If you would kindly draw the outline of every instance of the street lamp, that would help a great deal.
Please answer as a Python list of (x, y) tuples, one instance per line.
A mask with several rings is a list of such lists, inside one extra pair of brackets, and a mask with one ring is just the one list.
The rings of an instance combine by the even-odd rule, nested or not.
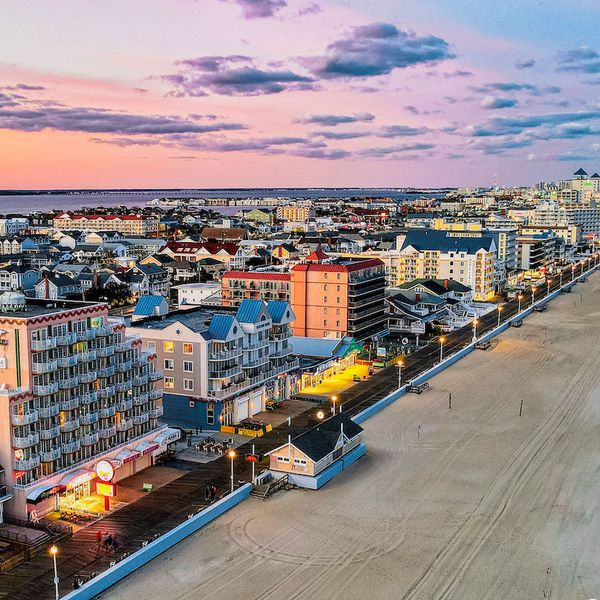
[(562, 288), (563, 277), (563, 273), (562, 268), (559, 275), (559, 287)]
[(439, 340), (440, 344), (440, 364), (443, 360), (443, 345), (445, 341), (445, 337), (444, 336), (440, 336)]
[(400, 389), (402, 385), (402, 377), (401, 379), (402, 372), (402, 368), (403, 364), (402, 359), (400, 359), (397, 364), (398, 368), (398, 389)]
[(57, 568), (57, 561), (56, 556), (58, 552), (58, 549), (56, 545), (52, 545), (49, 551), (53, 558), (54, 572), (54, 576), (55, 596), (56, 600), (59, 600), (59, 580)]
[(535, 297), (536, 287), (532, 286), (531, 290), (532, 296), (532, 307), (535, 303)]
[(550, 293), (550, 288), (552, 281), (552, 279), (548, 279), (547, 282), (547, 295), (551, 294)]
[(518, 314), (520, 314), (521, 310), (521, 302), (523, 298), (523, 296), (522, 294), (518, 294), (517, 298), (518, 300)]
[(497, 324), (499, 328), (501, 321), (501, 316), (502, 306), (498, 305), (497, 307), (498, 317), (498, 322)]
[(475, 317), (473, 321), (473, 335), (472, 342), (475, 343), (477, 338), (477, 331), (478, 319)]
[(336, 413), (335, 404), (337, 400), (337, 396), (336, 395), (332, 395), (334, 396), (331, 396), (332, 406), (332, 415), (336, 416), (335, 415)]
[(231, 462), (230, 481), (231, 493), (233, 493), (234, 489), (234, 460), (236, 456), (236, 453), (234, 449), (230, 449), (227, 454), (228, 458), (230, 458)]

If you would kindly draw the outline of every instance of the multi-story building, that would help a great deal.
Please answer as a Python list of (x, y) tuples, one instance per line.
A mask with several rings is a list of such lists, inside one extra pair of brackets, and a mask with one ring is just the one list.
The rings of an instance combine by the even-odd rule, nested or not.
[(427, 229), (412, 229), (397, 237), (395, 250), (390, 253), (388, 268), (396, 286), (415, 279), (452, 279), (472, 289), (474, 300), (479, 301), (490, 300), (495, 294), (497, 254), (495, 242), (491, 236), (463, 236), (457, 233)]
[(298, 360), (293, 358), (289, 341), (294, 314), (288, 302), (272, 301), (267, 304), (260, 300), (243, 300), (235, 313), (224, 314), (203, 308), (172, 312), (168, 316), (151, 318), (136, 322), (129, 330), (141, 337), (144, 350), (156, 352), (158, 363), (164, 367), (164, 399), (165, 417), (171, 423), (217, 430), (221, 424), (228, 425), (237, 423), (264, 410), (267, 398), (278, 401), (289, 398), (298, 368)]
[(297, 222), (305, 222), (316, 215), (312, 205), (292, 203), (290, 204), (278, 206), (276, 210), (277, 219), (282, 221)]
[(6, 237), (10, 237), (20, 235), (24, 231), (29, 228), (29, 219), (22, 217), (16, 217), (14, 218), (4, 218), (0, 219), (0, 238)]
[(359, 259), (355, 260), (330, 257), (321, 250), (317, 250), (309, 255), (304, 261), (295, 265), (291, 270), (291, 303), (296, 319), (293, 326), (294, 336), (338, 338), (349, 336), (360, 340), (386, 333), (388, 328), (384, 302), (385, 280), (385, 271), (383, 261), (375, 258)]
[(160, 254), (165, 254), (179, 261), (188, 261), (192, 263), (198, 262), (204, 259), (211, 258), (226, 264), (228, 268), (235, 269), (241, 269), (245, 267), (246, 255), (242, 246), (232, 243), (173, 241), (168, 243), (160, 250)]
[(66, 505), (73, 506), (82, 498), (93, 494), (98, 462), (107, 460), (115, 471), (115, 482), (151, 465), (152, 453), (159, 451), (167, 429), (157, 421), (162, 414), (162, 373), (155, 371), (153, 357), (141, 350), (141, 340), (125, 336), (125, 325), (109, 320), (107, 304), (51, 300), (31, 300), (17, 292), (6, 292), (0, 296), (0, 464), (5, 469), (8, 491), (12, 497), (5, 506), (8, 514), (24, 520), (33, 509), (39, 516)]
[(560, 238), (548, 231), (544, 231), (546, 232), (527, 235), (521, 235), (517, 238), (518, 248), (518, 265), (521, 270), (537, 270), (543, 267), (547, 267), (554, 263), (556, 252), (556, 241)]
[(524, 235), (528, 235), (550, 231), (563, 240), (567, 246), (575, 246), (581, 239), (581, 229), (579, 225), (572, 224), (574, 225), (525, 225), (520, 228), (520, 233)]
[(594, 203), (588, 206), (574, 204), (559, 206), (553, 202), (544, 202), (535, 208), (529, 219), (529, 225), (552, 226), (568, 226), (577, 225), (580, 227), (582, 236), (593, 236), (600, 237), (600, 208)]
[(53, 220), (53, 226), (55, 230), (109, 231), (116, 231), (124, 235), (143, 236), (158, 236), (160, 220), (158, 216), (152, 215), (129, 214), (123, 215), (99, 214), (83, 214), (64, 212), (55, 216)]
[(275, 271), (228, 271), (221, 277), (221, 298), (224, 306), (237, 306), (245, 299), (259, 299), (264, 301), (277, 300), (290, 301), (290, 285), (291, 277), (290, 273)]

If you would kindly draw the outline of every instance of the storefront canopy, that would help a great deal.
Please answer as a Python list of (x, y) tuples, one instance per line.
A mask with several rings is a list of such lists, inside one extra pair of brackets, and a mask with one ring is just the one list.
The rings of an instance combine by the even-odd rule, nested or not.
[(95, 471), (83, 469), (79, 469), (67, 475), (61, 479), (60, 484), (64, 486), (66, 490), (70, 490), (78, 486), (95, 479), (97, 475)]
[(148, 454), (159, 448), (159, 444), (153, 441), (144, 441), (138, 445), (135, 450), (142, 455)]
[(176, 441), (180, 438), (181, 434), (180, 430), (172, 428), (167, 428), (156, 435), (153, 441), (162, 446)]
[(140, 452), (127, 448), (120, 452), (114, 459), (111, 459), (111, 462), (115, 463), (118, 466), (122, 465), (137, 459), (141, 456)]
[(32, 504), (37, 504), (52, 496), (65, 491), (66, 487), (60, 483), (56, 483), (52, 484), (43, 484), (36, 487), (27, 494), (27, 503)]

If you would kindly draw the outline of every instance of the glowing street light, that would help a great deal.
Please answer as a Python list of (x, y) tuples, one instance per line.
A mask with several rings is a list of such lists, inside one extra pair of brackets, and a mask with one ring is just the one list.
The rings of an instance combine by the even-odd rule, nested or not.
[(402, 374), (402, 370), (403, 362), (400, 358), (397, 364), (398, 368), (398, 389), (400, 389), (402, 385), (402, 380), (401, 376)]
[(444, 336), (440, 336), (439, 340), (440, 344), (440, 364), (443, 360), (443, 346), (445, 341), (445, 337)]
[(518, 294), (517, 298), (518, 300), (518, 314), (520, 314), (521, 310), (521, 302), (523, 298), (523, 296), (522, 294)]
[(532, 307), (535, 303), (535, 297), (536, 287), (532, 286), (531, 290), (532, 296)]
[(231, 492), (233, 493), (234, 489), (234, 460), (236, 456), (236, 452), (233, 448), (229, 450), (227, 454), (228, 458), (230, 458), (231, 462), (230, 481)]
[(50, 553), (53, 558), (54, 573), (54, 577), (55, 595), (56, 600), (59, 600), (59, 580), (57, 568), (57, 561), (56, 557), (58, 552), (58, 549), (56, 545), (52, 545), (49, 550)]
[(551, 294), (550, 293), (550, 288), (552, 281), (552, 279), (548, 279), (547, 282), (547, 295)]
[(475, 317), (473, 320), (473, 336), (472, 340), (474, 344), (475, 343), (477, 339), (477, 331), (478, 319)]
[(336, 415), (336, 411), (335, 404), (337, 400), (337, 396), (336, 395), (332, 395), (334, 396), (331, 396), (332, 408), (332, 415)]
[(501, 321), (501, 312), (503, 308), (502, 306), (498, 305), (497, 308), (498, 316), (498, 320), (497, 324), (499, 328)]

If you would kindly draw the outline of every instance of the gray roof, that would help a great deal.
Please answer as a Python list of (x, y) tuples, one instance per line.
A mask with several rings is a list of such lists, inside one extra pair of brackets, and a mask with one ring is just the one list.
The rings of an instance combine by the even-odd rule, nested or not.
[(495, 250), (495, 246), (493, 238), (484, 236), (482, 237), (463, 237), (449, 234), (449, 232), (430, 229), (413, 230), (408, 231), (402, 244), (401, 249), (411, 246), (420, 251), (432, 250), (443, 252), (452, 251), (473, 254), (482, 249), (489, 251)]

